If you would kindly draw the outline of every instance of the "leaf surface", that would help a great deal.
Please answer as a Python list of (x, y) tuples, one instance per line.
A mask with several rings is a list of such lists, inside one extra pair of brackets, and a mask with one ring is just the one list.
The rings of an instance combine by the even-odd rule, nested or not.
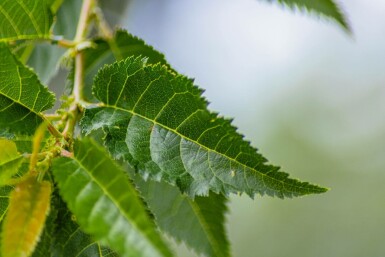
[(0, 41), (8, 41), (24, 39), (42, 39), (50, 37), (50, 28), (53, 21), (53, 17), (50, 4), (48, 0), (0, 0)]
[(127, 175), (109, 158), (107, 153), (95, 143), (86, 138), (81, 141), (77, 141), (75, 145), (75, 155), (74, 159), (61, 157), (53, 162), (53, 174), (59, 186), (60, 192), (68, 207), (76, 216), (77, 221), (83, 230), (93, 236), (97, 240), (109, 246), (124, 257), (133, 256), (168, 256), (172, 255), (156, 230), (153, 222), (149, 217), (139, 195), (130, 182)]
[(43, 120), (42, 112), (52, 107), (56, 97), (44, 86), (40, 82), (35, 74), (28, 68), (20, 63), (14, 55), (10, 51), (8, 47), (4, 43), (0, 43), (0, 70), (2, 71), (0, 74), (0, 131), (4, 131), (8, 130), (15, 133), (33, 134), (34, 131)]
[(6, 213), (9, 207), (9, 195), (13, 188), (12, 186), (2, 186), (4, 187), (0, 187), (0, 223), (1, 225), (3, 221)]
[(139, 170), (142, 175), (164, 180), (172, 184), (176, 184), (191, 196), (200, 195), (208, 195), (209, 190), (224, 194), (245, 192), (252, 197), (255, 193), (281, 197), (288, 197), (325, 192), (325, 189), (308, 183), (288, 178), (288, 174), (279, 171), (278, 167), (266, 164), (266, 160), (238, 133), (229, 120), (223, 118), (207, 110), (207, 101), (201, 97), (202, 90), (193, 85), (192, 80), (168, 71), (166, 67), (158, 65), (146, 65), (142, 59), (133, 57), (105, 67), (98, 73), (93, 88), (95, 97), (103, 102), (105, 106), (87, 110), (81, 123), (83, 130), (86, 134), (96, 129), (102, 128), (107, 132), (106, 140), (107, 146), (115, 157), (117, 152)]
[(0, 186), (7, 184), (8, 180), (14, 175), (17, 173), (23, 159), (22, 160), (22, 155), (19, 154), (17, 150), (16, 144), (8, 139), (0, 138)]
[(51, 185), (48, 181), (38, 182), (35, 177), (31, 177), (19, 183), (11, 193), (10, 198), (9, 208), (3, 225), (1, 241), (1, 248), (2, 256), (17, 257), (21, 257), (30, 256), (35, 248), (42, 232), (50, 205)]
[(157, 225), (165, 232), (174, 238), (178, 242), (183, 241), (188, 247), (192, 248), (199, 254), (204, 254), (207, 256), (216, 256), (221, 257), (230, 256), (229, 251), (229, 245), (224, 226), (225, 222), (225, 214), (227, 210), (226, 204), (227, 200), (224, 196), (213, 193), (208, 197), (197, 196), (194, 200), (184, 195), (176, 188), (163, 182), (147, 181), (137, 178), (135, 182), (142, 194), (150, 209), (154, 215)]
[(98, 38), (94, 40), (95, 46), (94, 48), (88, 48), (83, 51), (85, 62), (85, 84), (86, 96), (91, 99), (92, 98), (91, 91), (93, 80), (99, 69), (103, 67), (106, 64), (111, 64), (117, 60), (124, 59), (131, 56), (141, 56), (147, 58), (147, 62), (153, 64), (160, 63), (169, 67), (170, 68), (163, 54), (156, 50), (151, 46), (147, 45), (143, 40), (133, 35), (122, 29), (118, 29), (111, 40), (109, 40)]
[(333, 0), (265, 0), (271, 2), (276, 2), (283, 5), (287, 6), (292, 9), (298, 9), (302, 11), (306, 11), (318, 14), (319, 15), (324, 16), (331, 19), (335, 21), (347, 31), (351, 32), (350, 26), (345, 16), (339, 7), (337, 3)]
[(56, 229), (53, 235), (53, 246), (52, 257), (72, 256), (83, 257), (118, 257), (118, 255), (110, 249), (104, 246), (102, 246), (97, 242), (89, 235), (85, 233), (81, 230), (79, 226), (76, 222), (76, 218), (67, 208), (66, 204), (59, 198), (55, 206), (58, 211), (56, 222), (57, 224)]

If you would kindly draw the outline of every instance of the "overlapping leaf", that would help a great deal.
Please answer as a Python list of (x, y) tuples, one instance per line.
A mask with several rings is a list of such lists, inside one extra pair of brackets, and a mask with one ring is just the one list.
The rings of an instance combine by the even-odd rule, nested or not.
[[(97, 75), (94, 86), (94, 94), (106, 106), (87, 110), (82, 121), (83, 131), (87, 133), (98, 128), (104, 128), (107, 133), (107, 146), (114, 149), (117, 145), (121, 146), (124, 140), (125, 145), (120, 151), (129, 150), (122, 155), (143, 174), (167, 181), (178, 186), (190, 195), (208, 195), (209, 190), (219, 193), (244, 192), (252, 196), (256, 193), (282, 197), (288, 197), (325, 192), (325, 189), (308, 183), (288, 178), (288, 174), (279, 171), (278, 167), (267, 165), (265, 160), (236, 130), (229, 121), (207, 110), (207, 102), (201, 96), (202, 91), (193, 85), (193, 81), (183, 76), (177, 76), (169, 72), (166, 67), (147, 65), (142, 59), (133, 57), (103, 68)], [(125, 138), (120, 137), (125, 133)], [(109, 135), (112, 129), (113, 135)]]
[(155, 217), (155, 220), (160, 229), (179, 241), (183, 241), (188, 246), (192, 248), (198, 253), (202, 253), (208, 256), (214, 256), (221, 257), (230, 256), (229, 251), (229, 246), (224, 227), (225, 221), (224, 217), (227, 210), (226, 205), (226, 199), (224, 196), (211, 193), (209, 197), (197, 197), (193, 200), (184, 195), (182, 195), (178, 189), (170, 185), (149, 180), (145, 182), (141, 178), (136, 178), (135, 182)]
[(348, 21), (336, 2), (333, 0), (265, 0), (271, 2), (277, 2), (281, 4), (285, 5), (293, 9), (305, 10), (311, 12), (321, 15), (334, 20), (346, 30), (350, 32), (350, 27)]
[(6, 185), (9, 179), (18, 172), (18, 169), (21, 164), (22, 160), (22, 155), (19, 154), (17, 150), (16, 145), (15, 143), (9, 140), (2, 138), (0, 138), (0, 186), (2, 186)]
[(104, 246), (101, 246), (98, 242), (94, 241), (92, 237), (84, 233), (80, 228), (76, 222), (76, 218), (67, 208), (64, 202), (60, 198), (55, 206), (57, 209), (58, 213), (56, 221), (57, 226), (55, 232), (51, 234), (53, 238), (52, 253), (52, 257), (74, 256), (81, 257), (118, 257), (118, 255), (110, 249)]
[(75, 155), (73, 159), (64, 157), (56, 160), (53, 164), (53, 172), (63, 198), (67, 203), (70, 210), (74, 213), (81, 228), (98, 240), (115, 250), (124, 257), (133, 256), (168, 256), (172, 255), (156, 230), (153, 222), (149, 217), (143, 204), (137, 192), (131, 184), (126, 174), (109, 158), (107, 153), (93, 142), (88, 139), (84, 139), (75, 143)]
[(94, 76), (96, 75), (98, 70), (106, 64), (112, 64), (114, 61), (123, 59), (134, 55), (148, 58), (147, 62), (153, 64), (160, 63), (169, 67), (170, 67), (167, 63), (163, 54), (157, 51), (151, 46), (147, 45), (143, 40), (133, 35), (122, 29), (118, 29), (115, 33), (112, 39), (108, 40), (102, 38), (94, 39), (95, 47), (86, 49), (83, 51), (85, 62), (85, 78), (86, 94), (88, 98), (91, 98), (91, 88)]
[(40, 83), (36, 75), (28, 68), (21, 64), (4, 43), (0, 43), (0, 123), (0, 131), (4, 131), (9, 130), (9, 132), (19, 133), (32, 134), (36, 128), (43, 120), (41, 113), (42, 112), (52, 107), (55, 100), (53, 93), (49, 92), (47, 88)]
[(3, 225), (1, 240), (1, 250), (2, 256), (22, 257), (31, 255), (39, 239), (44, 226), (47, 214), (49, 210), (50, 204), (51, 185), (48, 181), (38, 182), (35, 177), (30, 177), (17, 185), (14, 191), (11, 191), (9, 207), (6, 218)]
[(50, 37), (50, 28), (53, 21), (53, 17), (49, 0), (0, 0), (0, 41), (5, 41), (25, 39), (48, 38)]

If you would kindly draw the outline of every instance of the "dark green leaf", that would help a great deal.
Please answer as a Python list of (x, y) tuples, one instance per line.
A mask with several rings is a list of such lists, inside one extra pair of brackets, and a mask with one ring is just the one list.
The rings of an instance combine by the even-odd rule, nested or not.
[[(106, 106), (87, 110), (81, 124), (85, 133), (103, 127), (107, 133), (107, 147), (114, 150), (119, 145), (119, 151), (129, 151), (120, 154), (125, 157), (145, 176), (149, 175), (157, 179), (162, 179), (178, 186), (190, 195), (208, 195), (209, 190), (223, 194), (245, 192), (252, 197), (256, 193), (282, 197), (288, 197), (325, 192), (325, 189), (308, 183), (288, 178), (288, 174), (279, 171), (278, 167), (267, 165), (265, 160), (236, 130), (231, 124), (230, 120), (225, 119), (207, 110), (207, 101), (201, 97), (202, 91), (198, 87), (194, 86), (192, 80), (169, 71), (165, 66), (158, 65), (154, 66), (148, 65), (140, 58), (129, 58), (123, 61), (104, 67), (97, 75), (94, 86), (94, 95)], [(126, 147), (121, 147), (122, 142), (126, 143)], [(110, 130), (114, 131), (113, 135), (108, 134)]]
[(58, 211), (58, 215), (56, 221), (57, 225), (56, 230), (53, 236), (54, 237), (54, 241), (52, 249), (52, 256), (55, 257), (71, 256), (84, 257), (118, 257), (118, 255), (107, 247), (101, 246), (98, 242), (94, 241), (91, 237), (83, 232), (80, 228), (76, 222), (76, 218), (67, 208), (64, 202), (60, 198), (59, 200), (55, 207), (56, 207)]
[(336, 2), (333, 0), (265, 0), (271, 2), (277, 2), (281, 4), (285, 5), (292, 9), (298, 9), (302, 11), (307, 11), (315, 13), (326, 17), (334, 20), (340, 25), (347, 31), (350, 32), (350, 27), (348, 21)]
[(53, 21), (53, 17), (49, 0), (1, 0), (0, 5), (0, 41), (7, 41), (24, 39), (49, 38), (50, 36), (50, 29)]
[(96, 46), (95, 48), (88, 48), (84, 50), (85, 62), (85, 82), (87, 93), (87, 97), (91, 99), (91, 88), (93, 81), (93, 79), (99, 69), (104, 65), (113, 63), (114, 61), (133, 56), (140, 56), (148, 58), (147, 62), (153, 64), (160, 63), (166, 65), (170, 68), (165, 59), (164, 55), (145, 43), (143, 40), (130, 34), (126, 30), (120, 29), (115, 32), (114, 36), (111, 40), (99, 39), (95, 39), (94, 42)]
[(225, 222), (226, 204), (227, 200), (224, 196), (213, 193), (208, 197), (204, 197), (198, 196), (193, 200), (186, 196), (181, 194), (178, 189), (168, 184), (151, 181), (144, 181), (138, 177), (135, 182), (149, 206), (156, 219), (155, 220), (158, 226), (165, 232), (174, 238), (179, 242), (182, 241), (188, 246), (192, 248), (198, 253), (202, 253), (208, 256), (213, 256), (222, 257), (229, 256), (229, 245), (224, 226)]
[(40, 82), (35, 74), (28, 68), (21, 64), (4, 43), (0, 43), (0, 64), (1, 68), (0, 79), (0, 131), (4, 131), (9, 130), (10, 132), (32, 134), (37, 127), (43, 120), (42, 112), (52, 107), (56, 97), (44, 86)]
[(157, 232), (155, 226), (150, 218), (140, 197), (130, 182), (128, 177), (123, 170), (119, 168), (103, 149), (88, 139), (84, 139), (75, 143), (75, 158), (60, 158), (55, 160), (53, 164), (53, 174), (58, 183), (61, 195), (67, 203), (70, 210), (74, 213), (81, 228), (96, 239), (109, 246), (123, 256), (171, 256), (171, 253)]

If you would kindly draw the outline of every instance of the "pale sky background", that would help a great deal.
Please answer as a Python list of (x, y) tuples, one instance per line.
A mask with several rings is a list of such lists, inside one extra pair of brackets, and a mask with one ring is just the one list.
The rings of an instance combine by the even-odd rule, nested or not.
[[(298, 14), (278, 6), (254, 0), (135, 0), (128, 8), (123, 25), (131, 32), (163, 52), (173, 67), (180, 72), (196, 79), (196, 84), (206, 89), (205, 95), (211, 102), (210, 108), (226, 116), (235, 117), (234, 122), (242, 133), (273, 163), (279, 165), (293, 176), (329, 187), (331, 191), (325, 194), (284, 201), (265, 197), (252, 200), (245, 196), (233, 196), (227, 225), (235, 257), (383, 257), (385, 252), (385, 205), (383, 200), (385, 195), (385, 50), (385, 4), (383, 0), (339, 0), (350, 21), (353, 31), (353, 37), (348, 35), (332, 22), (310, 15)], [(185, 249), (180, 247), (180, 256), (189, 256)]]

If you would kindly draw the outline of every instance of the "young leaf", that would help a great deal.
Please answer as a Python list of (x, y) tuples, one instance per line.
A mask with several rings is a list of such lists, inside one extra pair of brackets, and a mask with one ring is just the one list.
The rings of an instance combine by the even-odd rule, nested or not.
[(124, 171), (120, 169), (102, 148), (88, 138), (76, 142), (74, 147), (75, 155), (73, 159), (63, 157), (55, 160), (53, 164), (53, 172), (55, 179), (58, 183), (61, 195), (67, 203), (70, 210), (74, 213), (81, 228), (99, 241), (108, 245), (124, 257), (133, 256), (172, 256), (170, 251), (157, 232), (153, 222), (148, 215), (139, 195), (130, 182)]
[(40, 112), (44, 111), (52, 107), (56, 97), (44, 86), (40, 83), (36, 75), (28, 68), (20, 63), (14, 55), (10, 51), (8, 47), (4, 43), (0, 43), (0, 64), (1, 68), (0, 79), (0, 131), (7, 131), (17, 133), (33, 134), (38, 125), (43, 121), (43, 117)]
[(345, 29), (346, 31), (351, 32), (351, 29), (347, 20), (345, 16), (339, 7), (337, 3), (333, 0), (266, 0), (272, 2), (277, 2), (288, 7), (293, 9), (298, 8), (299, 10), (303, 10), (316, 13), (317, 14), (322, 15), (335, 21)]
[(154, 216), (157, 224), (162, 230), (174, 238), (179, 242), (182, 241), (188, 246), (192, 248), (199, 254), (204, 254), (207, 256), (216, 256), (221, 257), (230, 256), (229, 251), (229, 245), (224, 226), (227, 200), (224, 196), (213, 193), (208, 197), (197, 197), (193, 200), (181, 194), (178, 189), (163, 182), (157, 182), (149, 180), (145, 182), (137, 176), (134, 183), (137, 185)]
[[(106, 247), (102, 246), (97, 242), (92, 239), (92, 237), (84, 233), (80, 228), (76, 222), (75, 217), (67, 208), (64, 202), (57, 196), (57, 202), (54, 207), (57, 208), (58, 213), (56, 221), (55, 221), (57, 225), (54, 233), (52, 233), (53, 240), (52, 251), (52, 257), (74, 256), (83, 257), (118, 257), (118, 255), (110, 249)], [(44, 255), (41, 257), (45, 257)]]
[(0, 41), (8, 41), (24, 39), (49, 38), (50, 36), (50, 30), (53, 20), (49, 0), (0, 0)]
[[(287, 174), (279, 171), (278, 167), (267, 165), (265, 160), (236, 130), (229, 121), (207, 110), (207, 101), (201, 97), (202, 92), (189, 78), (169, 72), (166, 67), (159, 65), (154, 66), (150, 65), (146, 66), (142, 59), (133, 57), (105, 67), (96, 76), (93, 90), (96, 97), (106, 106), (87, 110), (81, 124), (85, 133), (103, 127), (107, 133), (107, 148), (115, 148), (116, 143), (121, 146), (122, 140), (121, 135), (126, 134), (124, 142), (127, 146), (118, 148), (128, 153), (121, 153), (145, 176), (149, 175), (157, 179), (162, 179), (178, 186), (190, 195), (208, 195), (209, 190), (223, 194), (245, 192), (252, 197), (256, 193), (282, 197), (288, 197), (325, 192), (325, 189), (308, 183), (288, 178)], [(114, 131), (114, 137), (108, 134), (110, 130)]]
[(6, 216), (3, 226), (1, 241), (1, 250), (2, 256), (21, 257), (30, 256), (35, 248), (36, 244), (39, 239), (44, 226), (47, 214), (50, 206), (51, 185), (48, 181), (38, 182), (35, 177), (30, 177), (18, 184), (15, 189), (11, 192), (10, 197), (9, 209)]
[(18, 169), (21, 164), (22, 160), (22, 156), (18, 153), (15, 143), (9, 140), (2, 138), (0, 138), (0, 186), (6, 185), (9, 179), (18, 172)]
[(53, 236), (56, 226), (55, 221), (56, 223), (57, 215), (58, 214), (56, 209), (51, 208), (50, 212), (46, 220), (43, 231), (42, 231), (40, 239), (32, 255), (32, 257), (51, 257), (51, 246), (53, 242)]

